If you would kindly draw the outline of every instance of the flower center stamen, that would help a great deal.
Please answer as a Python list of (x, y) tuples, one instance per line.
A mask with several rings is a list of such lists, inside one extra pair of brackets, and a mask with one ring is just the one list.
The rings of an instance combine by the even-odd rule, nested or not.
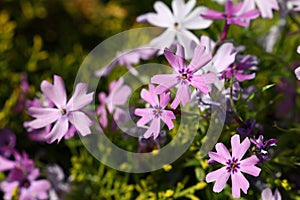
[(62, 111), (60, 111), (62, 115), (66, 115), (67, 114), (67, 110), (64, 108), (62, 109), (60, 110)]
[(25, 180), (21, 183), (21, 187), (28, 188), (30, 187), (30, 183), (27, 179)]
[(160, 107), (156, 106), (155, 106), (153, 111), (153, 115), (157, 118), (161, 116), (162, 112), (162, 109)]
[(183, 78), (184, 80), (188, 78), (187, 74), (183, 74), (182, 76), (182, 80)]
[(178, 21), (177, 23), (176, 21), (174, 24), (174, 29), (178, 29), (179, 25)]
[(234, 158), (230, 159), (226, 162), (227, 166), (226, 170), (229, 172), (231, 172), (233, 174), (237, 172), (240, 167), (240, 162), (239, 164), (238, 159)]

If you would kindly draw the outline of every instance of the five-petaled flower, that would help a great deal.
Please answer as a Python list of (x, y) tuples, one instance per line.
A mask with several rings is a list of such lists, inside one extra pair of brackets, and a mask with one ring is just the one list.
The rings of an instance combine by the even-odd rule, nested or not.
[(54, 74), (54, 83), (53, 85), (46, 81), (41, 82), (41, 89), (44, 95), (53, 102), (56, 108), (43, 108), (33, 107), (29, 108), (29, 114), (37, 119), (35, 119), (27, 123), (27, 125), (32, 128), (37, 129), (44, 127), (52, 123), (56, 122), (52, 128), (50, 133), (45, 137), (50, 144), (56, 140), (60, 141), (68, 131), (69, 127), (69, 122), (74, 125), (77, 130), (80, 134), (84, 136), (91, 133), (90, 128), (89, 128), (92, 124), (92, 122), (87, 115), (80, 110), (92, 102), (93, 98), (93, 92), (87, 94), (88, 85), (84, 83), (77, 83), (74, 94), (68, 102), (67, 101), (65, 86), (62, 78)]
[(173, 112), (165, 109), (171, 99), (169, 91), (168, 93), (162, 93), (160, 96), (160, 100), (158, 99), (158, 95), (154, 92), (154, 88), (155, 89), (153, 85), (149, 84), (149, 91), (145, 90), (144, 88), (141, 92), (141, 98), (150, 104), (152, 106), (149, 108), (139, 108), (135, 109), (135, 115), (143, 117), (137, 122), (137, 126), (143, 126), (149, 122), (151, 121), (150, 126), (144, 134), (144, 138), (148, 138), (152, 136), (152, 134), (154, 139), (155, 139), (159, 136), (160, 128), (160, 120), (161, 120), (167, 125), (169, 130), (171, 130), (174, 126), (172, 119), (176, 118)]
[(232, 189), (232, 194), (234, 198), (240, 198), (240, 188), (246, 194), (249, 187), (249, 183), (242, 173), (243, 172), (249, 174), (253, 176), (258, 176), (261, 170), (255, 164), (259, 163), (259, 159), (254, 155), (242, 160), (243, 157), (250, 146), (250, 141), (247, 137), (241, 144), (239, 135), (235, 135), (231, 137), (232, 154), (231, 156), (226, 146), (222, 143), (217, 143), (215, 147), (216, 147), (217, 152), (209, 152), (210, 164), (212, 160), (219, 163), (223, 164), (225, 166), (215, 171), (208, 173), (206, 177), (206, 182), (211, 182), (215, 181), (213, 189), (214, 192), (220, 192), (224, 189), (225, 185), (231, 175)]
[(183, 46), (178, 44), (177, 47), (176, 55), (168, 49), (165, 49), (164, 54), (166, 58), (174, 70), (175, 70), (176, 74), (164, 74), (156, 75), (151, 78), (151, 83), (161, 84), (154, 89), (156, 93), (160, 94), (178, 85), (178, 89), (175, 97), (171, 105), (171, 108), (176, 109), (180, 103), (180, 101), (184, 107), (191, 99), (190, 90), (189, 86), (192, 85), (206, 95), (212, 89), (207, 85), (212, 83), (216, 80), (216, 76), (214, 73), (210, 73), (197, 75), (196, 72), (201, 68), (207, 64), (211, 59), (211, 54), (205, 52), (205, 46), (199, 45), (196, 46), (193, 57), (189, 65), (186, 65)]
[(240, 26), (246, 27), (250, 25), (250, 20), (257, 18), (259, 15), (259, 11), (254, 9), (249, 11), (242, 9), (243, 7), (243, 3), (239, 3), (239, 4), (235, 6), (231, 0), (228, 0), (225, 5), (225, 11), (224, 13), (217, 11), (208, 9), (205, 13), (200, 16), (210, 19), (224, 19), (226, 22), (226, 24), (234, 24)]

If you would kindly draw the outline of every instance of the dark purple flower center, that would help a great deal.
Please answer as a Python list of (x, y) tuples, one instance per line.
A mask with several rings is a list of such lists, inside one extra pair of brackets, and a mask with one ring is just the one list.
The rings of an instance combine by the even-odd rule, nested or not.
[(230, 159), (226, 162), (227, 166), (226, 170), (229, 172), (231, 172), (233, 174), (237, 172), (240, 167), (240, 163), (237, 161), (239, 160), (233, 157), (234, 158)]
[(31, 187), (30, 186), (30, 184), (29, 180), (26, 179), (21, 182), (20, 187), (27, 188)]
[(180, 72), (181, 76), (176, 77), (180, 80), (182, 80), (182, 83), (186, 83), (186, 81), (190, 82), (193, 76), (192, 75), (192, 71), (191, 71), (188, 69), (184, 68), (184, 69), (179, 70), (179, 74)]
[(67, 116), (69, 112), (67, 108), (62, 108), (61, 107), (60, 112), (62, 116)]
[(162, 114), (162, 108), (158, 106), (154, 106), (153, 109), (154, 107), (153, 113), (154, 117), (159, 118)]

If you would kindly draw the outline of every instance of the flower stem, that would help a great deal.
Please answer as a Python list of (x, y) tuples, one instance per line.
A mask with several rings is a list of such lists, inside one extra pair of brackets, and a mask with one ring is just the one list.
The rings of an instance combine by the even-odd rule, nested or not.
[(220, 40), (223, 41), (227, 38), (227, 35), (230, 27), (230, 23), (229, 25), (226, 21), (224, 27), (222, 34), (221, 32), (221, 35)]

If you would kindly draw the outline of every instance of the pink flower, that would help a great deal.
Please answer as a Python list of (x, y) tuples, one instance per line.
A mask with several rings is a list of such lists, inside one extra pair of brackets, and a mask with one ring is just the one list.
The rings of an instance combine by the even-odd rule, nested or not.
[(257, 5), (262, 17), (265, 18), (273, 18), (273, 15), (272, 10), (279, 10), (279, 6), (276, 0), (245, 0), (245, 9), (250, 10), (256, 9), (255, 8), (255, 4)]
[(124, 105), (129, 97), (130, 93), (131, 93), (131, 89), (128, 85), (124, 85), (124, 80), (125, 79), (121, 78), (117, 81), (114, 81), (110, 83), (109, 88), (109, 95), (107, 96), (104, 92), (100, 92), (98, 96), (100, 104), (96, 112), (96, 113), (101, 116), (99, 117), (99, 121), (102, 127), (106, 128), (108, 123), (106, 108), (107, 107), (109, 113), (113, 115), (114, 120), (126, 120), (124, 116), (125, 116), (124, 112), (126, 112), (119, 107), (123, 105)]
[(262, 199), (263, 200), (279, 200), (283, 199), (281, 198), (281, 194), (279, 192), (277, 188), (275, 191), (273, 196), (272, 194), (272, 190), (269, 188), (267, 188), (263, 190), (261, 195)]
[(48, 191), (51, 187), (51, 186), (50, 182), (44, 179), (45, 180), (36, 180), (39, 176), (39, 171), (38, 169), (34, 169), (33, 171), (26, 176), (25, 175), (21, 181), (3, 181), (0, 185), (1, 190), (5, 193), (4, 196), (4, 200), (8, 200), (12, 199), (13, 194), (17, 191), (17, 195), (19, 200), (29, 200), (44, 199), (48, 199)]
[(213, 83), (217, 76), (213, 73), (209, 73), (201, 75), (194, 74), (201, 68), (207, 64), (211, 59), (211, 54), (205, 54), (205, 46), (199, 45), (195, 48), (193, 57), (189, 65), (187, 67), (184, 58), (184, 50), (181, 45), (177, 45), (176, 55), (168, 49), (165, 49), (164, 54), (166, 58), (174, 70), (175, 70), (176, 74), (166, 74), (156, 75), (151, 78), (151, 83), (160, 84), (155, 90), (156, 93), (160, 94), (178, 85), (178, 89), (174, 100), (171, 105), (171, 108), (176, 109), (181, 101), (184, 107), (191, 99), (190, 90), (189, 86), (192, 85), (206, 95), (211, 89), (207, 84)]
[(66, 93), (64, 83), (61, 77), (54, 75), (54, 83), (53, 85), (46, 81), (41, 82), (41, 89), (43, 93), (49, 100), (53, 102), (56, 108), (43, 108), (33, 107), (29, 108), (29, 112), (31, 116), (37, 118), (27, 123), (28, 126), (34, 129), (37, 129), (48, 126), (50, 124), (55, 123), (50, 132), (46, 137), (47, 140), (50, 144), (56, 140), (60, 141), (67, 133), (69, 129), (69, 122), (74, 125), (78, 132), (83, 136), (91, 133), (90, 129), (89, 127), (93, 124), (86, 114), (80, 110), (92, 102), (93, 98), (93, 93), (86, 94), (89, 85), (82, 83), (77, 84), (74, 94), (68, 102), (67, 101)]
[(239, 3), (238, 5), (234, 6), (233, 2), (230, 0), (228, 0), (225, 5), (225, 12), (223, 13), (218, 11), (212, 10), (208, 10), (203, 14), (200, 16), (210, 19), (224, 19), (226, 22), (226, 24), (234, 24), (240, 26), (246, 27), (249, 26), (250, 20), (257, 18), (259, 15), (259, 11), (257, 10), (243, 10), (243, 3)]
[(288, 0), (287, 3), (288, 10), (289, 9), (295, 11), (300, 11), (300, 0)]
[(188, 30), (196, 30), (208, 28), (211, 24), (211, 20), (205, 19), (200, 16), (200, 14), (203, 14), (207, 8), (202, 6), (197, 7), (193, 10), (196, 4), (196, 0), (190, 0), (186, 2), (186, 4), (184, 0), (172, 0), (172, 12), (163, 2), (159, 1), (155, 2), (154, 7), (156, 13), (147, 13), (138, 17), (137, 20), (139, 22), (148, 22), (153, 25), (167, 29), (163, 33), (155, 38), (151, 41), (151, 45), (160, 49), (169, 48), (171, 47), (171, 45), (177, 42), (184, 46), (186, 48), (189, 46), (191, 41), (199, 43), (199, 39), (191, 32)]
[[(298, 80), (300, 80), (300, 66), (296, 68), (294, 72)], [(297, 51), (298, 54), (300, 54), (300, 46), (298, 46)]]
[(161, 120), (167, 125), (169, 130), (171, 130), (174, 126), (172, 119), (176, 118), (173, 112), (169, 110), (165, 110), (165, 108), (171, 99), (170, 94), (171, 93), (163, 93), (160, 95), (160, 99), (159, 101), (158, 96), (154, 91), (154, 86), (150, 84), (149, 87), (149, 91), (148, 91), (144, 89), (141, 91), (141, 98), (150, 104), (152, 106), (149, 108), (139, 108), (135, 109), (135, 115), (143, 117), (137, 122), (137, 126), (141, 127), (151, 121), (150, 126), (146, 132), (144, 134), (144, 138), (148, 138), (153, 135), (154, 140), (158, 137), (160, 130), (160, 120)]
[(240, 188), (246, 194), (249, 187), (249, 183), (242, 173), (243, 172), (249, 174), (253, 176), (258, 176), (261, 170), (255, 166), (260, 160), (254, 155), (242, 160), (244, 155), (250, 146), (250, 142), (248, 138), (244, 139), (244, 140), (241, 144), (239, 135), (235, 135), (231, 138), (232, 154), (231, 156), (226, 146), (222, 143), (218, 143), (215, 147), (218, 152), (209, 152), (210, 162), (213, 161), (223, 164), (225, 166), (213, 172), (208, 173), (205, 181), (210, 182), (216, 181), (215, 182), (213, 189), (214, 192), (220, 192), (224, 189), (225, 185), (231, 175), (232, 189), (232, 194), (234, 198), (240, 198)]

